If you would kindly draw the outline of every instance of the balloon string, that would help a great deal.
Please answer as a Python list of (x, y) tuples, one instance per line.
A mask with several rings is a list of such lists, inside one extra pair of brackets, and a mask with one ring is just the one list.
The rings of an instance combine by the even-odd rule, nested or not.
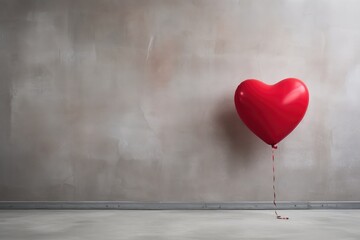
[(276, 197), (275, 180), (275, 156), (274, 152), (277, 148), (277, 146), (276, 145), (272, 145), (272, 160), (273, 176), (273, 203), (274, 205), (276, 218), (279, 219), (287, 220), (289, 219), (288, 217), (284, 217), (279, 215), (278, 214), (276, 210), (277, 210)]

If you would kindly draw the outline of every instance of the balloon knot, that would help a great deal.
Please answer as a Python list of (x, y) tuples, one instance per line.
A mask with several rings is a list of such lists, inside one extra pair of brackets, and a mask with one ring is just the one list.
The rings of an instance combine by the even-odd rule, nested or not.
[(277, 149), (278, 148), (277, 145), (273, 144), (275, 145), (271, 145), (271, 146), (273, 149)]

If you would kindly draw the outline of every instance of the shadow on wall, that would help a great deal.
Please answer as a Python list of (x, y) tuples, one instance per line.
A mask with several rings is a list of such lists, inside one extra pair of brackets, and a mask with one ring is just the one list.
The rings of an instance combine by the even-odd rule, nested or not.
[(1, 75), (0, 86), (0, 168), (0, 200), (15, 200), (20, 196), (25, 195), (31, 191), (26, 188), (18, 186), (16, 183), (19, 179), (19, 175), (13, 173), (20, 165), (17, 158), (13, 156), (12, 151), (13, 146), (10, 142), (11, 130), (11, 122), (12, 90), (12, 82), (15, 82), (23, 73), (21, 69), (23, 62), (21, 58), (22, 54), (21, 50), (21, 46), (24, 41), (23, 34), (30, 26), (28, 18), (34, 7), (35, 1), (26, 1), (15, 0), (11, 1), (0, 1), (0, 23), (1, 27), (0, 46), (1, 51), (0, 58), (0, 71)]
[(216, 111), (216, 116), (215, 116), (217, 127), (220, 131), (219, 138), (222, 143), (226, 148), (226, 155), (229, 168), (229, 173), (235, 172), (238, 173), (239, 168), (246, 168), (256, 161), (255, 153), (257, 149), (263, 146), (260, 146), (261, 142), (246, 126), (241, 120), (236, 111), (234, 103), (232, 98), (228, 98), (221, 101)]

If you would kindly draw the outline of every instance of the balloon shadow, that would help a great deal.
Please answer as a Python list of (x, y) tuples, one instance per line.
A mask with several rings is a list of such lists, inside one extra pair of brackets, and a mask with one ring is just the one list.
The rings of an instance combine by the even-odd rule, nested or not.
[(257, 148), (258, 145), (260, 149), (261, 141), (250, 131), (242, 121), (238, 115), (232, 99), (226, 99), (220, 103), (218, 108), (216, 112), (216, 122), (220, 133), (218, 137), (226, 148), (226, 156), (229, 167), (229, 171), (233, 172), (238, 170), (240, 168), (248, 167), (255, 160), (254, 157), (255, 156), (254, 152)]

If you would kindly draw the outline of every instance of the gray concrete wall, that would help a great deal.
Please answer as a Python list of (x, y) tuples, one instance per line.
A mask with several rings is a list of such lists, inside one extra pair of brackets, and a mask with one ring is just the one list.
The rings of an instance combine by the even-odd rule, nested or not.
[(355, 0), (325, 1), (259, 1), (151, 0), (147, 1), (59, 0), (30, 1), (0, 0), (0, 200), (65, 200), (200, 201), (228, 202), (233, 201), (265, 201), (272, 200), (271, 149), (246, 129), (236, 114), (233, 102), (233, 94), (240, 81), (249, 78), (258, 78), (270, 84), (287, 77), (296, 77), (304, 80), (310, 91), (310, 104), (307, 114), (297, 129), (278, 145), (277, 157), (277, 187), (279, 200), (360, 200), (360, 132), (358, 125), (360, 118), (360, 2)]

